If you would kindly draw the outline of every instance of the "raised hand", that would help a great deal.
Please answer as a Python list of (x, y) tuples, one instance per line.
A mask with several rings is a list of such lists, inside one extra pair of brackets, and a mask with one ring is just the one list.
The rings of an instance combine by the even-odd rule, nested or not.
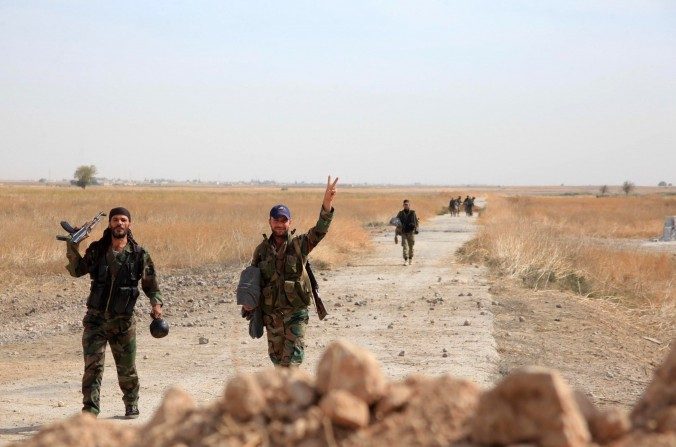
[(323, 209), (328, 212), (334, 207), (332, 205), (334, 197), (336, 193), (336, 185), (338, 181), (337, 176), (333, 182), (330, 175), (328, 177), (327, 184), (323, 201)]

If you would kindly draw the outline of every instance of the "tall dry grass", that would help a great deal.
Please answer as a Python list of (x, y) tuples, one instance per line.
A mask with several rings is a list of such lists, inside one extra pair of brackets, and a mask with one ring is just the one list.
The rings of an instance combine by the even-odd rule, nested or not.
[[(1, 186), (0, 191), (0, 222), (4, 237), (0, 239), (0, 283), (19, 282), (26, 276), (65, 272), (65, 245), (55, 239), (55, 235), (62, 232), (59, 220), (66, 220), (79, 225), (100, 211), (108, 212), (114, 206), (125, 206), (131, 211), (134, 237), (148, 249), (160, 270), (218, 264), (243, 264), (249, 260), (254, 248), (262, 238), (262, 233), (269, 233), (268, 218), (269, 209), (276, 203), (286, 203), (293, 212), (293, 226), (300, 232), (306, 232), (317, 221), (324, 189), (298, 188), (283, 190), (276, 188), (109, 188), (103, 187), (86, 189), (59, 187)], [(336, 216), (328, 235), (312, 254), (316, 262), (329, 266), (342, 264), (351, 256), (358, 256), (371, 248), (368, 227), (384, 225), (400, 209), (403, 198), (409, 198), (422, 219), (434, 214), (447, 202), (451, 192), (426, 190), (362, 189), (343, 188), (339, 189), (335, 200)], [(90, 241), (100, 238), (107, 221), (94, 228), (92, 236), (81, 244), (82, 253)]]
[(527, 285), (535, 288), (558, 287), (571, 290), (586, 295), (612, 297), (634, 305), (652, 305), (674, 307), (676, 300), (674, 285), (676, 278), (676, 257), (666, 253), (656, 253), (623, 247), (622, 243), (600, 245), (594, 242), (596, 237), (642, 237), (659, 235), (665, 215), (676, 214), (676, 197), (653, 196), (601, 199), (586, 197), (490, 197), (488, 207), (479, 219), (482, 225), (477, 237), (462, 249), (462, 253), (469, 258), (481, 258), (504, 273), (521, 278)]

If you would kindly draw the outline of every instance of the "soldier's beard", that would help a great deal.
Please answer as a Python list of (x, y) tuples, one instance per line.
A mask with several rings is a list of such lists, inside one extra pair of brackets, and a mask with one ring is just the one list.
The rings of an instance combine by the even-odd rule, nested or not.
[(113, 238), (118, 239), (122, 239), (127, 236), (127, 231), (121, 228), (116, 228), (111, 231)]

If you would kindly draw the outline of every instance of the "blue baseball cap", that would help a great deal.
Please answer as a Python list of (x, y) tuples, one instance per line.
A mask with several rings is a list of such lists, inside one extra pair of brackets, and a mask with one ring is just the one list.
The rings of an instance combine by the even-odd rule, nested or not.
[(270, 211), (270, 217), (276, 219), (281, 217), (285, 217), (289, 220), (291, 219), (291, 215), (290, 211), (288, 207), (282, 204), (278, 204), (273, 207)]

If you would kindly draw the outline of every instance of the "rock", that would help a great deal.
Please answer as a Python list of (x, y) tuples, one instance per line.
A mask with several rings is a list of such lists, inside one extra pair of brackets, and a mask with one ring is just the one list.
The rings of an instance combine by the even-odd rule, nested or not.
[(204, 345), (209, 343), (209, 339), (205, 337), (199, 337), (199, 343), (200, 345)]
[(468, 321), (470, 320), (465, 320), (463, 324), (463, 326), (469, 326), (472, 324)]
[(519, 322), (525, 322), (525, 317), (521, 316), (518, 317)]
[[(467, 428), (477, 406), (480, 393), (479, 387), (470, 381), (457, 379), (446, 375), (432, 379), (414, 375), (407, 378), (403, 383), (411, 392), (403, 407), (354, 434), (345, 445), (352, 446), (449, 446), (467, 435)], [(400, 389), (401, 394), (408, 393)], [(383, 399), (388, 399), (387, 393)], [(396, 399), (402, 399), (403, 395)]]
[(650, 431), (672, 432), (676, 433), (676, 343), (672, 343), (672, 347), (663, 364), (655, 371), (653, 379), (641, 397), (631, 413), (631, 419), (634, 427)]
[(375, 408), (375, 415), (376, 419), (382, 419), (387, 415), (394, 411), (401, 409), (406, 405), (412, 394), (412, 389), (404, 383), (397, 383), (395, 384), (389, 384), (383, 397), (377, 404)]
[(466, 297), (467, 296), (470, 297), (468, 296), (473, 296), (473, 295), (471, 292), (467, 293)]
[(108, 447), (129, 446), (134, 444), (137, 439), (137, 432), (135, 428), (118, 425), (111, 421), (103, 420), (98, 421), (94, 416), (88, 413), (83, 413), (42, 428), (38, 434), (20, 444), (23, 447), (83, 447), (87, 446)]
[(224, 397), (221, 403), (227, 410), (232, 417), (241, 421), (246, 421), (261, 413), (265, 407), (266, 401), (263, 391), (256, 378), (250, 375), (239, 375), (230, 380), (226, 386)]
[(403, 350), (399, 352), (398, 356), (403, 357), (405, 355), (405, 351)]
[(331, 391), (320, 401), (319, 406), (325, 415), (335, 424), (344, 427), (353, 429), (367, 427), (369, 420), (369, 412), (368, 405), (361, 399), (344, 390), (335, 389)]
[(182, 389), (174, 386), (168, 389), (165, 393), (160, 405), (157, 409), (149, 422), (146, 426), (151, 429), (156, 426), (164, 424), (172, 424), (180, 420), (188, 412), (197, 407), (191, 395)]
[(579, 409), (586, 421), (594, 441), (601, 444), (606, 444), (627, 434), (631, 428), (631, 424), (627, 413), (618, 409), (612, 408), (605, 411), (599, 411), (589, 399), (583, 394), (579, 392), (575, 392), (574, 397)]
[(556, 304), (556, 308), (562, 308), (562, 305), (560, 304)]
[(462, 292), (457, 295), (460, 297), (466, 296), (464, 294), (464, 293), (462, 293)]
[(586, 422), (578, 406), (571, 390), (556, 371), (533, 367), (518, 370), (505, 378), (493, 389), (481, 397), (477, 413), (472, 425), (472, 440), (477, 443), (505, 445), (526, 442), (535, 443), (542, 447), (582, 447), (587, 445), (591, 438)]
[(318, 364), (316, 378), (316, 387), (320, 394), (324, 395), (333, 390), (343, 390), (348, 391), (370, 405), (381, 397), (386, 386), (386, 382), (379, 365), (374, 356), (363, 348), (341, 339), (330, 344), (324, 353)]

